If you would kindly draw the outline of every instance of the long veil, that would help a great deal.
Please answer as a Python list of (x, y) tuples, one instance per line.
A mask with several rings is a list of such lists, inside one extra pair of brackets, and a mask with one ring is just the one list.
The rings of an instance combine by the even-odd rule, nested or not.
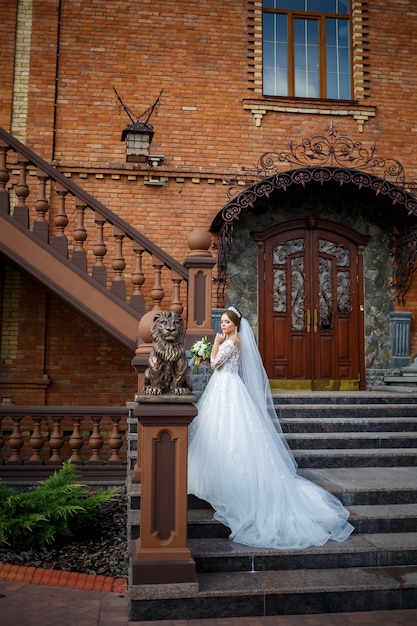
[(242, 317), (240, 321), (240, 327), (239, 334), (241, 346), (241, 359), (239, 369), (239, 373), (249, 392), (256, 405), (260, 410), (267, 426), (271, 431), (271, 436), (278, 437), (282, 450), (282, 457), (290, 471), (294, 474), (297, 468), (297, 464), (283, 434), (281, 426), (277, 417), (270, 388), (269, 382), (252, 330), (248, 321)]

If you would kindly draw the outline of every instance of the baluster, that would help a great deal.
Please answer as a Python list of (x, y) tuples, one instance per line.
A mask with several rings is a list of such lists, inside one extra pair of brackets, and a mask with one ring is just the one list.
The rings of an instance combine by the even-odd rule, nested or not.
[(27, 173), (27, 166), (29, 162), (26, 158), (19, 154), (17, 154), (17, 159), (20, 169), (19, 181), (15, 188), (15, 193), (17, 197), (18, 201), (14, 208), (14, 216), (25, 228), (29, 229), (29, 209), (26, 203), (26, 199), (30, 193), (30, 191), (26, 181)]
[(133, 248), (135, 256), (135, 269), (131, 279), (134, 286), (134, 289), (130, 301), (130, 306), (142, 315), (145, 313), (145, 305), (144, 296), (142, 295), (141, 288), (145, 281), (145, 276), (142, 267), (142, 256), (145, 251), (143, 247), (136, 243), (134, 243)]
[(122, 252), (123, 240), (125, 236), (125, 233), (114, 225), (114, 236), (116, 240), (116, 255), (113, 260), (112, 266), (115, 273), (115, 276), (112, 283), (111, 291), (125, 302), (126, 300), (126, 291), (125, 282), (123, 278), (123, 271), (126, 265)]
[(58, 196), (58, 211), (55, 217), (54, 222), (58, 233), (54, 236), (52, 245), (57, 251), (65, 257), (68, 257), (68, 240), (65, 234), (65, 229), (68, 224), (68, 220), (65, 209), (65, 199), (68, 192), (64, 187), (57, 183), (56, 186), (56, 192)]
[(89, 439), (89, 445), (92, 451), (92, 453), (89, 460), (92, 462), (96, 462), (101, 460), (99, 454), (100, 450), (103, 445), (103, 438), (100, 431), (100, 424), (101, 416), (96, 417), (92, 417), (93, 427), (92, 433)]
[(73, 431), (70, 438), (68, 442), (72, 452), (71, 460), (75, 462), (81, 461), (80, 452), (83, 445), (83, 439), (80, 431), (81, 417), (72, 417)]
[(8, 145), (0, 140), (0, 210), (9, 213), (9, 196), (8, 191), (6, 187), (10, 179), (10, 175), (7, 166), (7, 157)]
[(51, 452), (51, 455), (49, 461), (54, 463), (55, 462), (61, 462), (61, 455), (60, 451), (64, 444), (64, 439), (62, 434), (61, 425), (61, 418), (57, 416), (52, 418), (53, 424), (53, 428), (52, 433), (49, 440), (49, 444)]
[(157, 257), (153, 255), (152, 258), (152, 265), (155, 271), (155, 282), (150, 295), (154, 302), (153, 310), (161, 310), (161, 303), (164, 297), (164, 291), (161, 284), (161, 274), (163, 263)]
[(24, 444), (24, 440), (21, 431), (21, 417), (12, 417), (13, 426), (13, 430), (8, 442), (11, 449), (12, 453), (10, 457), (9, 462), (14, 463), (21, 463), (20, 450)]
[(123, 442), (120, 430), (120, 422), (121, 418), (118, 416), (111, 417), (112, 423), (112, 432), (108, 440), (108, 444), (111, 450), (111, 455), (108, 462), (115, 462), (120, 461), (120, 456), (119, 452)]
[(87, 205), (80, 200), (76, 198), (75, 202), (77, 211), (77, 225), (74, 231), (75, 248), (72, 254), (72, 260), (79, 268), (85, 272), (87, 272), (87, 260), (86, 253), (83, 247), (84, 243), (87, 237), (87, 232), (84, 226), (84, 216)]
[(40, 452), (44, 444), (44, 438), (41, 432), (41, 424), (43, 417), (33, 417), (34, 427), (33, 432), (30, 438), (29, 437), (29, 442), (33, 452), (29, 460), (31, 462), (42, 462)]
[(95, 264), (92, 269), (92, 277), (96, 279), (100, 283), (105, 286), (107, 281), (107, 274), (103, 259), (107, 252), (107, 248), (104, 242), (104, 225), (107, 219), (103, 218), (96, 210), (95, 215), (95, 222), (97, 229), (97, 240), (93, 248), (93, 252), (96, 258)]
[(182, 314), (184, 308), (181, 302), (180, 295), (180, 287), (182, 278), (175, 270), (171, 270), (171, 280), (173, 284), (173, 296), (172, 301), (169, 309), (179, 314)]
[(46, 195), (46, 184), (48, 177), (43, 171), (38, 168), (37, 171), (37, 177), (39, 181), (39, 193), (38, 198), (35, 203), (35, 208), (37, 212), (37, 216), (33, 226), (33, 232), (39, 236), (43, 241), (48, 242), (49, 236), (49, 225), (46, 219), (46, 214), (49, 209), (49, 204)]

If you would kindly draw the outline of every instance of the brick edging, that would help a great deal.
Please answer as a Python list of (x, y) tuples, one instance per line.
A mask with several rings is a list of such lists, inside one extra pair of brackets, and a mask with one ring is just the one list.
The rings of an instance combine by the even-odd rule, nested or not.
[(126, 579), (107, 576), (66, 571), (14, 565), (0, 562), (0, 580), (14, 581), (18, 582), (76, 589), (106, 592), (126, 593)]

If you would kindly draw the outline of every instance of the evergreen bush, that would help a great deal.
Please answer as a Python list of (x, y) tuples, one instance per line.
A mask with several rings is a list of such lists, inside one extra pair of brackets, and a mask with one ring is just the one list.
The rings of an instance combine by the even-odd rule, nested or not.
[(74, 537), (90, 521), (98, 507), (103, 503), (113, 500), (121, 494), (121, 488), (115, 488), (93, 492), (89, 491), (87, 487), (77, 482), (76, 467), (70, 460), (63, 464), (62, 468), (46, 480), (40, 482), (38, 487), (34, 490), (29, 492), (19, 492), (0, 483), (0, 546), (8, 545), (13, 547), (22, 546), (38, 547), (58, 541), (66, 537)]

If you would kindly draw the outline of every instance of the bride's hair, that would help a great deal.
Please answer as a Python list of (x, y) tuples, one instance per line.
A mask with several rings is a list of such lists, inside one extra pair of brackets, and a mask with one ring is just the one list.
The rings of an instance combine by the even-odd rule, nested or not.
[(230, 320), (234, 323), (237, 328), (238, 331), (240, 327), (241, 313), (234, 307), (229, 307), (229, 308), (223, 311), (223, 313), (226, 313)]

